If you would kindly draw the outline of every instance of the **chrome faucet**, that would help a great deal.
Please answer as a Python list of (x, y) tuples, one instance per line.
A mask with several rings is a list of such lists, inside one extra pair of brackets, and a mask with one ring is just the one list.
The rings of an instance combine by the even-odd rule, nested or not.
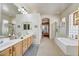
[(14, 34), (15, 39), (19, 38), (21, 36), (21, 32), (18, 32)]
[(15, 39), (15, 34), (9, 34), (9, 36), (10, 40)]

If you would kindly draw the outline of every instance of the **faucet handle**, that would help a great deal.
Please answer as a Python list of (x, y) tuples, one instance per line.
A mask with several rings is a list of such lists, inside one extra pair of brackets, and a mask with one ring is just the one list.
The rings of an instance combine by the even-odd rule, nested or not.
[(23, 37), (20, 38), (23, 39)]

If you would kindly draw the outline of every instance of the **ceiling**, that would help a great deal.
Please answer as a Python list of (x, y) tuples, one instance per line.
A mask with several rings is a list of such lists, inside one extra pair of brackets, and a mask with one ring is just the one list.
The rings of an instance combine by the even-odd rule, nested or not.
[(53, 3), (55, 4), (40, 4), (38, 5), (39, 7), (38, 11), (42, 14), (59, 14), (63, 12), (64, 10), (70, 6), (70, 4), (63, 4), (55, 3), (57, 4)]
[(4, 4), (0, 4), (0, 8), (2, 9), (1, 13), (5, 15), (12, 16), (17, 16), (15, 15), (20, 13), (18, 10), (19, 7), (24, 7), (28, 13), (35, 12), (37, 12), (41, 14), (53, 14), (51, 15), (56, 14), (60, 14), (61, 13), (72, 4), (70, 3), (13, 3), (15, 4), (11, 3), (2, 3)]
[(4, 15), (14, 17), (12, 16), (17, 16), (15, 15), (19, 13), (16, 6), (14, 4), (10, 3), (1, 3), (0, 5), (1, 11), (1, 15), (4, 16)]
[(15, 4), (22, 7), (23, 7), (29, 12), (39, 12), (41, 14), (60, 14), (61, 13), (72, 4), (70, 3), (23, 3), (19, 4)]

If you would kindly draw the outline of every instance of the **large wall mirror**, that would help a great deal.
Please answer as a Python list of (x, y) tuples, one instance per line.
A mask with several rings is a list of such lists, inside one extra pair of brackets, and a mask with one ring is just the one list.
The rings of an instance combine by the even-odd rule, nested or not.
[(2, 35), (5, 35), (5, 37), (8, 33), (8, 27), (9, 23), (8, 20), (3, 19), (2, 24)]
[(12, 26), (14, 26), (10, 21), (6, 19), (2, 19), (0, 23), (0, 37), (3, 36), (1, 37), (5, 36), (3, 37), (8, 37), (9, 34), (13, 34), (12, 33), (14, 29), (14, 27)]
[(9, 31), (9, 21), (7, 19), (3, 19), (2, 21), (1, 19), (0, 26), (0, 36), (7, 36)]

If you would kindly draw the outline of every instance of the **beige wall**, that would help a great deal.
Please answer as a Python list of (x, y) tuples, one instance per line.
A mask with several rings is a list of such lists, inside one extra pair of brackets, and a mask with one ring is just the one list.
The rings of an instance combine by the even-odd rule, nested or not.
[[(67, 30), (67, 36), (69, 33), (69, 29), (68, 24), (69, 20), (68, 16), (72, 13), (79, 8), (79, 3), (74, 3), (76, 4), (72, 4), (68, 9), (67, 7), (67, 11), (66, 9), (61, 15), (61, 19), (62, 17), (66, 17), (67, 23), (67, 27), (65, 28), (67, 28), (66, 32)], [(79, 27), (78, 29), (78, 34), (79, 32)], [(79, 52), (78, 50), (78, 54), (79, 56)], [(71, 16), (71, 18), (72, 18), (72, 17)], [(78, 49), (79, 51), (79, 48)]]
[(79, 8), (79, 3), (73, 3), (72, 5), (68, 7), (65, 11), (61, 13), (61, 17), (63, 17), (68, 15)]
[[(41, 23), (40, 14), (38, 13), (30, 13), (32, 14), (23, 15), (25, 14), (20, 14), (16, 15), (16, 18), (14, 19), (16, 23), (15, 25), (15, 29), (16, 33), (21, 33), (23, 35), (28, 35), (25, 33), (33, 33), (34, 37), (33, 42), (33, 44), (40, 44), (41, 34)], [(23, 23), (25, 22), (30, 22), (32, 24), (30, 24), (32, 28), (31, 30), (23, 30)], [(16, 27), (19, 25), (20, 25), (20, 28)]]
[[(66, 17), (66, 36), (68, 36), (69, 32), (69, 22), (70, 18), (69, 20), (69, 15), (79, 8), (79, 3), (73, 3), (72, 5), (67, 8), (64, 12), (62, 12), (60, 17), (63, 18), (61, 17)], [(71, 18), (72, 18), (72, 17), (71, 16)], [(71, 22), (71, 21), (70, 20), (70, 22)]]
[(0, 35), (2, 31), (1, 26), (2, 28), (1, 21), (1, 3), (0, 6)]

